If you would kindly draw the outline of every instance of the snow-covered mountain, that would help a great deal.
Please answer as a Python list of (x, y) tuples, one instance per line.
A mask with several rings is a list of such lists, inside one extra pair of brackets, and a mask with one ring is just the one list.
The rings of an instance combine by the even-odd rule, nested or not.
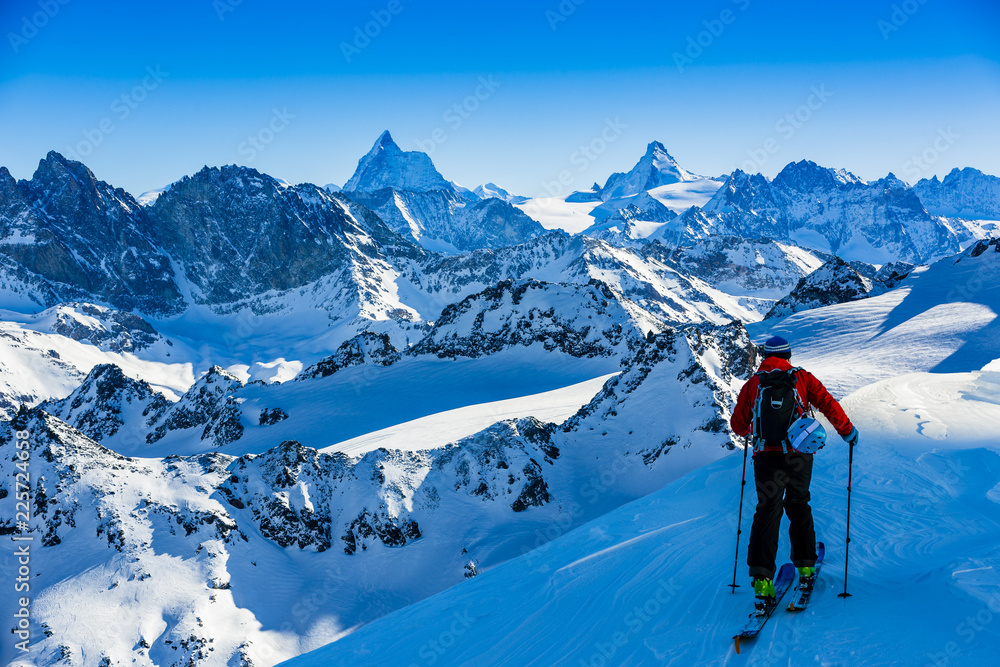
[(549, 228), (572, 228), (575, 232), (621, 244), (633, 245), (661, 235), (667, 223), (691, 208), (707, 203), (723, 182), (695, 175), (679, 166), (659, 141), (649, 143), (645, 153), (629, 172), (617, 172), (609, 176), (604, 186), (595, 183), (590, 190), (573, 192), (565, 196), (528, 200), (518, 207)]
[(425, 153), (417, 151), (403, 151), (392, 138), (387, 129), (378, 138), (370, 151), (360, 159), (354, 174), (344, 185), (342, 191), (351, 191), (372, 192), (386, 188), (419, 192), (434, 190), (456, 191), (455, 184), (447, 180), (438, 172), (429, 156)]
[[(542, 374), (546, 365), (581, 359), (572, 365), (587, 379), (616, 368), (620, 360), (641, 346), (647, 335), (665, 330), (667, 325), (606, 284), (593, 280), (588, 285), (552, 284), (531, 280), (507, 280), (445, 308), (423, 339), (401, 351), (394, 347), (388, 335), (364, 332), (345, 342), (335, 352), (298, 374), (293, 389), (256, 382), (248, 384), (216, 365), (200, 378), (174, 403), (144, 383), (125, 376), (116, 365), (97, 365), (78, 388), (66, 398), (42, 404), (45, 409), (111, 449), (127, 455), (160, 455), (217, 451), (239, 455), (271, 446), (275, 431), (296, 433), (298, 438), (318, 448), (330, 447), (358, 433), (320, 426), (330, 398), (339, 394), (329, 382), (321, 392), (313, 381), (338, 374), (337, 381), (354, 369), (375, 392), (379, 370), (393, 366), (395, 381), (415, 382), (425, 373), (448, 377), (447, 368), (426, 360), (475, 360), (499, 355), (526, 373), (536, 364)], [(357, 407), (348, 410), (349, 403), (368, 393), (346, 378), (342, 389), (349, 390), (338, 409), (363, 414)], [(301, 431), (315, 431), (320, 440), (308, 440)], [(127, 432), (117, 433), (124, 422), (128, 422)], [(126, 413), (143, 416), (127, 420)], [(278, 429), (268, 427), (287, 420)], [(378, 404), (367, 408), (378, 412)]]
[(939, 180), (936, 175), (929, 179), (922, 179), (913, 186), (913, 191), (917, 194), (927, 210), (937, 215), (954, 216), (992, 220), (1000, 220), (1000, 177), (989, 175), (970, 167), (962, 169), (955, 168), (947, 174), (943, 180)]
[(509, 192), (506, 197), (486, 196), (474, 193), (443, 178), (427, 154), (416, 151), (402, 151), (385, 130), (372, 148), (360, 161), (354, 174), (343, 189), (351, 198), (373, 210), (396, 232), (434, 251), (457, 252), (486, 247), (501, 247), (521, 242), (544, 232), (542, 226), (511, 205)]
[(97, 179), (84, 165), (51, 152), (40, 163), (31, 180), (15, 181), (6, 168), (0, 168), (0, 266), (3, 276), (3, 306), (24, 307), (33, 304), (54, 305), (61, 301), (92, 301), (94, 296), (121, 309), (135, 309), (149, 313), (176, 313), (182, 308), (183, 299), (168, 257), (159, 246), (146, 208), (141, 206), (126, 192)]
[(785, 241), (792, 241), (843, 257), (878, 264), (899, 260), (918, 263), (955, 253), (960, 249), (960, 243), (973, 239), (972, 231), (929, 214), (914, 191), (893, 175), (868, 183), (844, 171), (820, 167), (809, 160), (788, 164), (771, 182), (761, 175), (735, 171), (711, 200), (703, 207), (705, 212), (716, 219), (716, 231), (747, 237), (764, 237)]
[(669, 243), (653, 242), (642, 247), (643, 256), (654, 258), (675, 269), (682, 274), (691, 276), (736, 299), (741, 306), (754, 314), (748, 319), (755, 319), (769, 310), (777, 299), (783, 298), (802, 280), (820, 267), (827, 255), (790, 244), (763, 239), (752, 240), (743, 238), (711, 235), (704, 237), (690, 244), (678, 247)]
[(720, 324), (737, 317), (747, 321), (757, 319), (756, 310), (740, 299), (745, 293), (734, 295), (721, 290), (694, 274), (684, 273), (668, 263), (671, 250), (657, 244), (635, 248), (625, 248), (585, 236), (571, 236), (557, 232), (551, 232), (521, 245), (497, 250), (480, 250), (462, 256), (444, 258), (426, 268), (425, 290), (444, 299), (448, 293), (454, 294), (453, 301), (469, 293), (463, 291), (477, 285), (481, 289), (503, 280), (529, 277), (554, 283), (588, 284), (593, 278), (607, 283), (633, 302), (664, 322), (674, 324), (709, 322)]
[(518, 204), (526, 201), (530, 198), (519, 195), (515, 195), (491, 182), (476, 187), (473, 192), (482, 199), (497, 198), (510, 204)]
[[(207, 168), (179, 180), (143, 207), (78, 164), (50, 153), (30, 182), (0, 179), (0, 388), (9, 420), (0, 420), (0, 534), (15, 533), (16, 430), (30, 433), (33, 552), (33, 658), (40, 664), (271, 665), (333, 641), (328, 661), (411, 660), (389, 641), (374, 650), (366, 637), (385, 615), (437, 610), (435, 599), (455, 600), (505, 570), (546, 589), (493, 605), (512, 614), (550, 612), (565, 577), (599, 586), (649, 573), (627, 566), (635, 552), (672, 572), (722, 554), (717, 507), (733, 499), (736, 483), (721, 492), (718, 475), (736, 470), (730, 454), (742, 444), (726, 427), (737, 392), (758, 362), (755, 343), (776, 332), (792, 340), (796, 360), (817, 373), (838, 396), (880, 380), (862, 396), (885, 408), (865, 425), (918, 423), (917, 433), (963, 432), (958, 421), (929, 421), (921, 404), (901, 412), (892, 376), (901, 372), (976, 373), (996, 357), (997, 241), (981, 241), (959, 254), (916, 269), (896, 261), (940, 243), (942, 253), (976, 230), (926, 213), (913, 191), (891, 177), (874, 183), (807, 163), (788, 166), (774, 181), (734, 174), (717, 194), (708, 179), (691, 180), (655, 141), (633, 171), (608, 180), (615, 197), (589, 201), (587, 234), (548, 233), (501, 197), (476, 195), (443, 179), (426, 155), (400, 151), (386, 132), (360, 164), (351, 186), (379, 188), (338, 193), (309, 184), (292, 185), (245, 167)], [(653, 645), (659, 660), (691, 656), (656, 639), (680, 631), (656, 626), (632, 649), (602, 659), (642, 660)], [(550, 663), (572, 618), (559, 624), (519, 621), (509, 635), (525, 642), (541, 631)], [(980, 375), (950, 385), (958, 415), (972, 421), (971, 399), (993, 405)], [(679, 613), (668, 625), (690, 634), (701, 626)], [(881, 258), (880, 268), (858, 261), (862, 241)], [(597, 593), (609, 610), (636, 597)], [(591, 651), (576, 633), (572, 656), (588, 662)], [(926, 457), (899, 464), (912, 482)], [(650, 542), (645, 513), (663, 522)], [(14, 649), (1, 642), (0, 663), (15, 659)], [(13, 614), (13, 600), (0, 596), (0, 615)], [(700, 593), (709, 583), (690, 574)]]
[(245, 167), (228, 166), (221, 168), (206, 168), (177, 182), (148, 209), (156, 239), (181, 269), (193, 302), (214, 304), (234, 302), (245, 296), (296, 288), (337, 273), (357, 291), (365, 290), (364, 274), (371, 263), (397, 256), (418, 256), (419, 250), (390, 231), (382, 222), (339, 195), (311, 185), (287, 186), (271, 177)]
[(628, 173), (616, 172), (609, 177), (599, 192), (599, 197), (603, 201), (636, 195), (664, 185), (697, 180), (701, 178), (683, 169), (667, 151), (663, 144), (658, 141), (654, 141), (647, 145), (647, 150), (634, 167)]
[[(132, 378), (145, 379), (172, 396), (182, 394), (196, 375), (217, 364), (242, 376), (273, 377), (275, 363), (287, 368), (286, 377), (317, 361), (363, 330), (387, 333), (399, 348), (419, 341), (444, 307), (505, 280), (537, 279), (549, 282), (585, 285), (595, 278), (607, 282), (656, 320), (669, 323), (724, 322), (733, 317), (755, 319), (755, 311), (638, 251), (557, 233), (535, 236), (519, 245), (510, 245), (523, 236), (516, 225), (528, 218), (494, 197), (459, 208), (450, 221), (463, 220), (472, 235), (488, 229), (508, 247), (456, 256), (436, 255), (392, 232), (371, 209), (311, 185), (291, 186), (249, 168), (206, 168), (175, 183), (150, 206), (114, 205), (136, 217), (135, 225), (155, 244), (157, 280), (177, 287), (168, 301), (153, 279), (133, 279), (147, 291), (133, 291), (123, 303), (158, 303), (153, 312), (136, 307), (146, 318), (98, 304), (120, 299), (97, 285), (93, 294), (75, 290), (36, 292), (34, 299), (54, 308), (51, 326), (35, 326), (51, 315), (30, 315), (38, 306), (24, 303), (17, 290), (19, 276), (32, 274), (16, 263), (0, 274), (8, 283), (3, 296), (18, 310), (7, 313), (14, 357), (44, 372), (23, 374), (9, 361), (2, 370), (6, 409), (50, 398), (63, 398), (98, 363), (116, 363)], [(91, 199), (116, 190), (97, 179), (82, 165), (50, 155), (42, 164), (64, 165), (55, 192), (78, 187), (76, 171), (93, 187), (83, 192)], [(37, 205), (60, 219), (72, 218), (74, 209), (61, 198), (50, 201), (43, 194)], [(100, 247), (100, 232), (90, 239), (74, 232), (73, 242)], [(62, 334), (82, 345), (47, 340), (52, 334)], [(39, 252), (24, 237), (18, 253)], [(56, 284), (49, 275), (36, 275), (37, 285)], [(93, 207), (107, 211), (115, 203), (101, 200)], [(448, 197), (444, 190), (423, 193), (429, 197)], [(387, 191), (395, 200), (406, 194)], [(76, 300), (61, 306), (70, 295)]]
[[(43, 550), (35, 556), (34, 619), (44, 631), (32, 645), (37, 659), (83, 665), (99, 662), (226, 664), (270, 664), (340, 637), (345, 631), (463, 580), (470, 561), (486, 568), (537, 546), (548, 524), (570, 528), (731, 450), (733, 442), (722, 426), (739, 379), (751, 369), (754, 351), (739, 324), (717, 328), (692, 328), (649, 336), (622, 365), (623, 373), (562, 427), (529, 418), (499, 422), (445, 447), (427, 450), (371, 450), (359, 456), (320, 452), (285, 439), (258, 455), (235, 457), (214, 453), (139, 459), (122, 457), (42, 410), (22, 410), (13, 421), (0, 424), (0, 442), (13, 452), (14, 429), (31, 433), (30, 454), (39, 482), (33, 494), (46, 499), (32, 521)], [(97, 386), (116, 386), (133, 400), (102, 404), (120, 409), (117, 416), (139, 417), (148, 393), (106, 367), (64, 408), (97, 430), (122, 426), (79, 409)], [(221, 402), (236, 380), (216, 370), (179, 402), (160, 414), (159, 423), (176, 422), (182, 434), (196, 411)], [(311, 614), (296, 613), (302, 594), (328, 578), (339, 593), (319, 600)], [(0, 505), (12, 505), (13, 458), (3, 458)], [(636, 416), (671, 396), (675, 409), (637, 427)], [(601, 455), (623, 460), (612, 480), (602, 477)], [(114, 632), (93, 622), (107, 612), (116, 616)], [(0, 529), (15, 530), (5, 512)], [(580, 486), (578, 480), (592, 478), (599, 487)], [(12, 649), (5, 644), (0, 659), (13, 658)], [(337, 375), (292, 384), (330, 381)], [(187, 437), (200, 438), (199, 427)]]
[[(754, 645), (744, 645), (743, 657), (752, 663), (799, 662), (924, 663), (946, 649), (957, 662), (990, 662), (998, 631), (983, 623), (956, 639), (955, 627), (987, 609), (997, 586), (1000, 561), (993, 536), (1000, 527), (994, 489), (1000, 468), (994, 430), (1000, 423), (1000, 379), (995, 332), (1000, 241), (983, 241), (961, 254), (915, 270), (899, 289), (867, 299), (819, 308), (750, 326), (757, 342), (776, 332), (792, 340), (794, 361), (812, 370), (840, 397), (846, 410), (863, 435), (854, 460), (849, 589), (854, 595), (843, 603), (835, 595), (843, 589), (847, 448), (835, 438), (816, 458), (811, 491), (818, 536), (827, 543), (827, 560), (808, 612), (793, 616), (779, 611)], [(577, 529), (552, 531), (557, 538), (499, 566), (479, 568), (479, 576), (373, 622), (340, 640), (288, 664), (298, 666), (351, 664), (362, 659), (374, 665), (420, 662), (503, 664), (530, 661), (548, 664), (724, 663), (735, 658), (731, 638), (753, 602), (743, 570), (737, 575), (742, 587), (731, 595), (725, 570), (708, 564), (732, 563), (742, 458), (738, 453), (696, 470)], [(829, 615), (830, 608), (853, 603), (845, 623)], [(783, 535), (778, 555), (787, 553), (788, 541)], [(887, 627), (885, 618), (906, 619)]]
[[(526, 554), (493, 568), (482, 568), (478, 576), (363, 627), (336, 642), (286, 663), (290, 667), (421, 664), (546, 665), (760, 664), (991, 664), (1000, 630), (988, 622), (999, 581), (1000, 558), (994, 538), (1000, 527), (1000, 511), (993, 497), (1000, 464), (994, 431), (1000, 424), (1000, 372), (987, 368), (953, 375), (917, 374), (886, 380), (847, 397), (843, 404), (863, 435), (854, 459), (849, 572), (845, 583), (847, 447), (835, 441), (815, 456), (811, 492), (818, 538), (826, 542), (826, 560), (807, 611), (794, 614), (778, 610), (755, 642), (744, 642), (741, 656), (734, 653), (732, 638), (752, 608), (753, 594), (741, 563), (735, 593), (730, 590), (742, 461), (739, 452), (700, 468), (641, 499), (622, 506)], [(788, 539), (781, 535), (779, 560), (788, 554)], [(751, 525), (744, 506), (743, 535)], [(837, 598), (846, 585), (852, 598)]]
[[(33, 262), (52, 245), (20, 233), (0, 274), (3, 298), (14, 311), (5, 317), (19, 341), (15, 356), (45, 369), (48, 380), (17, 373), (13, 365), (4, 372), (6, 406), (66, 396), (96, 363), (113, 363), (175, 396), (187, 389), (177, 378), (194, 376), (217, 364), (245, 378), (288, 376), (318, 361), (364, 330), (387, 334), (398, 349), (418, 342), (443, 308), (507, 279), (585, 285), (592, 279), (602, 280), (657, 320), (670, 324), (756, 320), (818, 263), (805, 257), (828, 259), (822, 252), (804, 252), (785, 240), (766, 251), (733, 250), (740, 242), (714, 236), (719, 217), (692, 206), (677, 216), (656, 192), (686, 183), (663, 186), (622, 199), (622, 208), (606, 208), (603, 231), (591, 229), (594, 240), (555, 233), (539, 234), (529, 218), (495, 197), (468, 203), (446, 188), (420, 192), (386, 189), (376, 193), (352, 193), (381, 212), (309, 184), (294, 186), (243, 167), (206, 168), (173, 184), (149, 206), (135, 206), (119, 191), (95, 178), (85, 166), (51, 154), (40, 164), (36, 186), (26, 181), (8, 188), (9, 224), (23, 229), (25, 220), (72, 220), (80, 197), (85, 201), (89, 223), (72, 232), (64, 225), (47, 233), (69, 236), (75, 262), (96, 252), (109, 252), (108, 260), (94, 256), (85, 269), (95, 275), (72, 287), (63, 282), (65, 267)], [(46, 338), (22, 331), (37, 304), (53, 307), (68, 300), (89, 305), (91, 314), (121, 302), (117, 317), (131, 319), (130, 309), (144, 314), (146, 331), (134, 329), (118, 343), (119, 333), (101, 333), (103, 351), (135, 355), (134, 361), (89, 353), (91, 315), (77, 309), (75, 331), (57, 329), (85, 345), (41, 347)], [(468, 246), (504, 245), (448, 257), (433, 253), (393, 232), (380, 216), (408, 225), (397, 204), (411, 212), (424, 203), (423, 220), (465, 231)], [(126, 236), (120, 243), (107, 235), (134, 228), (148, 240), (151, 254), (145, 278), (131, 268), (128, 293), (116, 287), (113, 269), (138, 241)], [(32, 206), (45, 215), (17, 212), (27, 205), (21, 191), (37, 196)], [(158, 344), (128, 348), (156, 333)], [(863, 187), (843, 174), (834, 174), (833, 181)], [(124, 325), (107, 320), (101, 328), (121, 332)]]
[(160, 417), (172, 405), (162, 393), (156, 391), (147, 382), (129, 377), (117, 365), (108, 363), (95, 366), (87, 375), (82, 383), (65, 399), (44, 402), (38, 407), (78, 429), (82, 434), (96, 442), (118, 441), (113, 449), (120, 452), (141, 452), (145, 443), (144, 431)]
[(585, 286), (548, 284), (529, 279), (525, 281), (507, 280), (448, 307), (443, 311), (426, 337), (407, 351), (411, 354), (434, 354), (440, 357), (480, 357), (515, 345), (529, 347), (538, 343), (547, 351), (557, 350), (575, 357), (622, 356), (636, 347), (648, 332), (662, 330), (663, 324), (643, 309), (630, 302), (606, 283), (593, 279)]
[(913, 267), (905, 264), (885, 265), (884, 270), (873, 271), (870, 278), (864, 275), (856, 268), (856, 263), (849, 263), (835, 256), (819, 268), (802, 278), (791, 292), (777, 302), (765, 316), (765, 319), (785, 316), (804, 310), (876, 296), (895, 288), (909, 274)]

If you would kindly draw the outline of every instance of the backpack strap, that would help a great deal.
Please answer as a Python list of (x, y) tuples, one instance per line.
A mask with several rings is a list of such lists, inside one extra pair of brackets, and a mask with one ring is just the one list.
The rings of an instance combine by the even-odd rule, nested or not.
[[(810, 406), (804, 405), (798, 392), (796, 389), (795, 398), (801, 410), (800, 416), (807, 414), (813, 417), (813, 412)], [(793, 375), (799, 371), (805, 371), (804, 367), (794, 367), (788, 370), (789, 375)], [(796, 385), (797, 383), (797, 377), (796, 379)]]
[[(760, 407), (763, 397), (763, 386), (759, 383), (762, 377), (774, 371), (758, 371), (753, 375), (758, 378), (758, 393), (752, 409), (752, 418), (753, 430), (752, 434), (753, 450), (755, 454), (763, 449), (766, 443), (759, 433), (759, 425)], [(811, 412), (804, 404), (796, 387), (797, 383), (797, 378), (795, 374), (799, 371), (804, 371), (804, 367), (793, 367), (785, 371), (792, 381), (794, 397), (799, 410), (799, 417)], [(782, 451), (788, 453), (788, 441), (786, 437), (782, 444)]]
[[(804, 367), (793, 367), (787, 371), (790, 376), (794, 378), (794, 383), (796, 386), (794, 393), (796, 404), (799, 409), (798, 419), (808, 414), (812, 415), (811, 412), (803, 402), (797, 388), (797, 382), (798, 378), (794, 375), (799, 371), (804, 371)], [(794, 451), (787, 437), (782, 442), (782, 451), (787, 454), (790, 448)]]
[[(760, 407), (763, 397), (763, 387), (758, 383), (757, 394), (752, 410), (752, 441), (754, 455), (764, 448), (764, 441), (760, 436)], [(759, 376), (763, 374), (759, 372), (754, 375)]]

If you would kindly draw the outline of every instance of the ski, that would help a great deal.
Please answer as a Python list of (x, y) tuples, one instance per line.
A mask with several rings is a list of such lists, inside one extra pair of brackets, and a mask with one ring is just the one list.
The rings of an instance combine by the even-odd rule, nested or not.
[(735, 648), (737, 655), (741, 650), (740, 640), (755, 638), (778, 606), (784, 595), (791, 586), (795, 576), (795, 567), (790, 563), (783, 564), (774, 580), (775, 594), (775, 603), (762, 614), (752, 614), (746, 625), (740, 633), (734, 636)]
[(816, 570), (812, 585), (807, 588), (803, 588), (801, 580), (794, 590), (794, 596), (793, 601), (789, 603), (788, 611), (800, 611), (806, 609), (815, 586), (824, 557), (825, 551), (825, 546), (822, 542), (818, 542), (816, 546), (817, 558), (815, 565)]

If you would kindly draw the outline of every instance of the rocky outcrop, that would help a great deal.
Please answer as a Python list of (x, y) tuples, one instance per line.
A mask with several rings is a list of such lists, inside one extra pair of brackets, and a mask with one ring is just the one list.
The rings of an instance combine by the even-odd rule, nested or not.
[(787, 165), (771, 182), (759, 174), (749, 175), (737, 169), (703, 209), (716, 220), (716, 232), (752, 238), (764, 237), (781, 241), (794, 241), (845, 257), (875, 263), (901, 260), (917, 263), (954, 253), (965, 238), (965, 231), (956, 229), (927, 212), (917, 194), (892, 174), (873, 182), (866, 182), (845, 171), (824, 168), (804, 160)]
[(970, 167), (962, 169), (955, 168), (945, 176), (944, 180), (939, 180), (936, 175), (929, 179), (922, 179), (913, 186), (914, 191), (927, 210), (937, 215), (958, 216), (991, 220), (1000, 220), (1000, 177), (989, 175)]
[(51, 152), (40, 163), (31, 180), (15, 182), (6, 168), (0, 168), (0, 262), (9, 278), (15, 280), (28, 298), (48, 306), (63, 301), (100, 299), (121, 309), (163, 314), (179, 312), (184, 304), (169, 259), (151, 232), (151, 222), (146, 211), (126, 192), (97, 179), (85, 165)]
[(883, 267), (881, 271), (873, 271), (870, 278), (861, 274), (856, 267), (838, 257), (833, 257), (821, 267), (812, 273), (802, 278), (791, 292), (776, 303), (766, 315), (764, 319), (786, 316), (796, 312), (876, 296), (896, 287), (910, 272), (912, 265), (897, 263)]
[(340, 345), (336, 352), (304, 370), (294, 379), (303, 380), (329, 376), (347, 367), (368, 364), (380, 366), (389, 366), (399, 361), (401, 354), (392, 344), (388, 335), (371, 332), (363, 332)]

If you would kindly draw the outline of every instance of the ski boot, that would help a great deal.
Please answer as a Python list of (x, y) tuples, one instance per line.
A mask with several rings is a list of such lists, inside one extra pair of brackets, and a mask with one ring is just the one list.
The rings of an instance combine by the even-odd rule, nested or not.
[(799, 580), (798, 589), (804, 591), (811, 591), (816, 581), (816, 567), (798, 567)]
[(766, 578), (754, 578), (753, 583), (755, 595), (755, 611), (756, 615), (761, 616), (766, 615), (777, 604), (775, 588), (772, 579)]

